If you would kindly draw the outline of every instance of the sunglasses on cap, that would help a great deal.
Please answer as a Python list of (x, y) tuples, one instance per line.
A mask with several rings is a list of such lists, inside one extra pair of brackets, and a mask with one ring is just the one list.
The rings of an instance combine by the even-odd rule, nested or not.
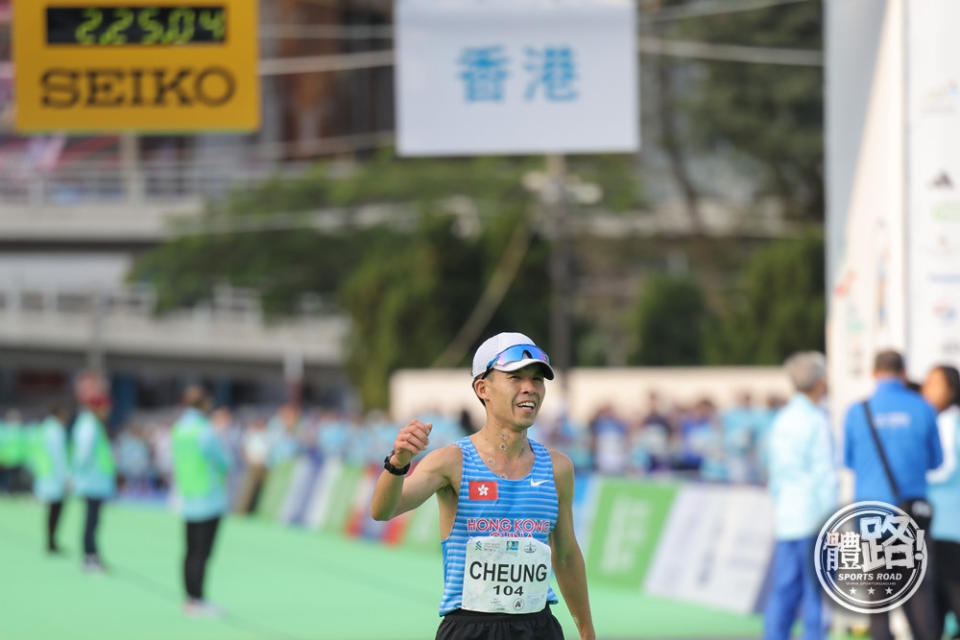
[(533, 344), (522, 344), (509, 347), (501, 352), (487, 363), (486, 368), (486, 374), (493, 368), (504, 366), (514, 362), (518, 362), (522, 360), (530, 359), (539, 361), (549, 365), (550, 359), (545, 351)]

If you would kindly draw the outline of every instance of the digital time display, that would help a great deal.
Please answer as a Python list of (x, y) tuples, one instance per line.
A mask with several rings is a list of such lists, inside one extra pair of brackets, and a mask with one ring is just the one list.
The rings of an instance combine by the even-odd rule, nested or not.
[(132, 45), (165, 46), (206, 44), (213, 45), (225, 43), (227, 35), (226, 10), (223, 5), (173, 6), (127, 6), (47, 7), (46, 12), (46, 41), (52, 45), (97, 46), (127, 46)]

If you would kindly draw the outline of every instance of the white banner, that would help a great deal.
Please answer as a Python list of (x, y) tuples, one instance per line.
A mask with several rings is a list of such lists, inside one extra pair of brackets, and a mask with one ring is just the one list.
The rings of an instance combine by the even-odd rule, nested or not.
[(941, 363), (957, 365), (960, 361), (960, 40), (955, 32), (960, 20), (960, 4), (954, 0), (925, 0), (922, 4), (910, 4), (907, 21), (908, 155), (907, 187), (908, 191), (908, 266), (910, 301), (908, 308), (908, 366), (911, 377), (921, 381), (931, 366)]
[(398, 150), (401, 155), (450, 155), (608, 152), (633, 152), (639, 145), (638, 84), (638, 56), (635, 39), (635, 3), (628, 0), (397, 0), (395, 14)]
[(752, 613), (758, 599), (773, 551), (774, 540), (772, 503), (765, 491), (759, 488), (694, 485), (683, 488), (675, 499), (645, 584), (645, 591), (650, 594), (704, 604), (741, 613)]
[(829, 254), (827, 347), (832, 423), (839, 434), (846, 408), (872, 391), (872, 363), (876, 351), (886, 348), (906, 348), (904, 249), (904, 167), (903, 4), (899, 1), (852, 0), (825, 4), (827, 14), (827, 192), (828, 196), (827, 241)]

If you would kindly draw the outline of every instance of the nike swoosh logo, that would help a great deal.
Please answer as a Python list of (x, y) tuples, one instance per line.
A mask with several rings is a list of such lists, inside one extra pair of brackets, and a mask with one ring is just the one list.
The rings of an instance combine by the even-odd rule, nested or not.
[(540, 486), (546, 482), (548, 480), (540, 480), (538, 481), (531, 479), (530, 482), (531, 487), (536, 487)]

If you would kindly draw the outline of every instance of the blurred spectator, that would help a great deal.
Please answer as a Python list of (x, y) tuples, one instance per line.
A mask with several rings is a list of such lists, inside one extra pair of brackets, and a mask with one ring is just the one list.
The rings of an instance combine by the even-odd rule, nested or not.
[(255, 510), (266, 474), (266, 470), (270, 455), (270, 438), (267, 429), (267, 423), (262, 419), (255, 419), (245, 433), (243, 441), (243, 460), (246, 466), (244, 476), (238, 496), (234, 506), (234, 511), (240, 513), (247, 513)]
[(380, 412), (371, 412), (365, 421), (358, 415), (350, 423), (347, 431), (344, 455), (345, 461), (357, 464), (363, 464), (369, 460), (369, 452), (374, 450), (374, 438), (371, 433), (370, 425), (375, 424), (380, 421)]
[(137, 495), (144, 495), (150, 493), (150, 473), (151, 469), (150, 448), (137, 427), (123, 429), (117, 439), (116, 446), (117, 468), (118, 474), (122, 480), (122, 490)]
[(39, 427), (34, 452), (33, 470), (34, 474), (34, 495), (47, 506), (46, 537), (46, 548), (48, 553), (53, 554), (62, 553), (56, 542), (56, 534), (62, 510), (69, 470), (67, 455), (65, 423), (67, 412), (65, 404), (54, 406), (51, 410), (50, 414)]
[(648, 440), (648, 435), (641, 420), (636, 422), (629, 431), (627, 447), (628, 447), (628, 468), (630, 473), (637, 474), (644, 474), (652, 470), (654, 464)]
[(629, 450), (628, 443), (628, 431), (625, 423), (616, 416), (612, 406), (608, 404), (600, 408), (589, 424), (591, 442), (590, 446), (595, 470), (601, 473), (614, 475), (624, 473), (627, 467)]
[[(844, 424), (844, 462), (855, 474), (855, 501), (875, 500), (903, 506), (909, 501), (927, 499), (926, 472), (940, 466), (943, 459), (934, 411), (920, 396), (904, 387), (905, 368), (902, 354), (892, 350), (884, 350), (876, 355), (874, 363), (875, 392), (867, 401), (855, 403), (848, 409)], [(935, 613), (931, 580), (929, 574), (915, 593), (903, 606), (914, 638), (921, 640), (935, 637)], [(870, 633), (874, 640), (891, 638), (887, 612), (870, 615)], [(891, 485), (872, 433), (871, 421), (875, 428), (896, 486)]]
[[(642, 474), (650, 472), (677, 472), (711, 481), (754, 481), (762, 475), (757, 468), (757, 434), (769, 411), (748, 407), (741, 394), (741, 403), (720, 413), (709, 398), (703, 398), (690, 408), (679, 407), (653, 389), (648, 392), (648, 407), (642, 416), (627, 416), (608, 403), (587, 426), (574, 421), (560, 405), (559, 411), (536, 425), (542, 440), (569, 455), (579, 472), (597, 469), (606, 474)], [(355, 466), (379, 462), (398, 424), (382, 411), (366, 415), (326, 409), (303, 409), (290, 403), (277, 408), (256, 405), (217, 409), (209, 415), (212, 422), (223, 425), (223, 442), (237, 463), (232, 469), (228, 480), (228, 494), (239, 510), (249, 510), (270, 466), (300, 456), (313, 456), (318, 460), (334, 458)], [(118, 472), (127, 496), (153, 497), (153, 490), (167, 491), (173, 475), (171, 425), (177, 418), (177, 409), (170, 407), (136, 411), (120, 429), (114, 450)], [(469, 411), (447, 412), (432, 410), (419, 413), (416, 418), (434, 424), (430, 439), (431, 450), (454, 441), (471, 428)], [(768, 403), (774, 407), (779, 399), (771, 396)]]
[(929, 498), (935, 514), (931, 528), (934, 562), (932, 562), (936, 608), (937, 637), (941, 637), (947, 612), (952, 611), (956, 619), (960, 621), (960, 472), (957, 462), (960, 457), (960, 374), (956, 368), (946, 365), (938, 365), (930, 371), (922, 387), (923, 397), (938, 411), (937, 421), (943, 454), (943, 464), (926, 475), (929, 486)]
[(548, 432), (550, 443), (566, 453), (571, 459), (577, 472), (584, 472), (592, 470), (593, 464), (590, 448), (590, 437), (588, 428), (575, 423), (570, 417), (565, 405), (561, 401), (561, 405)]
[(722, 426), (718, 419), (715, 405), (709, 398), (703, 398), (697, 405), (697, 412), (706, 427), (698, 432), (699, 439), (698, 446), (701, 452), (702, 460), (700, 468), (700, 475), (705, 481), (720, 482), (727, 480), (726, 461)]
[(682, 412), (682, 416), (679, 422), (679, 438), (678, 455), (673, 466), (678, 470), (690, 470), (699, 471), (704, 462), (704, 458), (711, 457), (711, 467), (716, 464), (715, 459), (719, 436), (714, 424), (713, 404), (707, 399), (701, 399), (692, 407)]
[(26, 431), (23, 426), (20, 413), (15, 410), (8, 410), (0, 424), (0, 492), (20, 492), (28, 490), (24, 466), (26, 461), (29, 445)]
[(793, 354), (785, 363), (786, 371), (796, 391), (795, 397), (776, 415), (770, 434), (769, 486), (774, 505), (776, 547), (774, 556), (773, 583), (765, 614), (765, 640), (788, 640), (798, 609), (802, 603), (803, 638), (812, 640), (826, 637), (827, 626), (819, 583), (809, 559), (813, 556), (817, 532), (836, 506), (837, 487), (832, 438), (827, 417), (817, 404), (827, 393), (825, 358), (815, 351)]
[(340, 415), (331, 413), (332, 414), (321, 414), (317, 431), (317, 444), (323, 457), (341, 458), (344, 456), (344, 452), (349, 422)]
[[(183, 563), (183, 576), (186, 595), (185, 614), (193, 616), (219, 615), (220, 611), (206, 600), (204, 594), (204, 581), (207, 563), (211, 554), (221, 517), (227, 511), (228, 501), (226, 480), (231, 459), (207, 416), (212, 404), (208, 393), (201, 386), (190, 386), (183, 393), (184, 412), (174, 426), (172, 435), (175, 471), (175, 486), (180, 500), (181, 514), (185, 521), (186, 539), (186, 551)], [(221, 421), (220, 428), (227, 426)]]
[(767, 472), (769, 468), (769, 435), (774, 419), (782, 407), (786, 404), (786, 400), (777, 394), (768, 394), (766, 401), (766, 407), (758, 412), (755, 454), (757, 461), (757, 468), (760, 474), (760, 483), (767, 483)]
[(155, 424), (150, 431), (149, 441), (153, 451), (152, 457), (155, 474), (159, 485), (163, 488), (170, 487), (173, 471), (173, 464), (171, 434), (171, 428), (168, 424)]
[(460, 412), (458, 421), (462, 435), (468, 436), (474, 434), (479, 428), (473, 424), (471, 413), (465, 408), (460, 410)]
[[(243, 460), (243, 429), (236, 421), (234, 414), (227, 407), (218, 407), (210, 414), (210, 420), (214, 430), (220, 437), (230, 459), (235, 462)], [(228, 474), (227, 485), (228, 496), (235, 496), (239, 494), (242, 486), (244, 475), (244, 470), (241, 464), (234, 463), (230, 467)]]
[(243, 450), (244, 460), (248, 465), (266, 467), (270, 457), (270, 438), (267, 428), (267, 423), (261, 419), (254, 419), (250, 425), (244, 436), (243, 445)]
[(72, 465), (75, 492), (86, 500), (86, 514), (83, 539), (84, 557), (84, 568), (89, 571), (101, 572), (105, 570), (97, 545), (97, 533), (101, 508), (105, 500), (114, 495), (116, 485), (114, 460), (104, 423), (110, 413), (111, 407), (108, 382), (100, 373), (92, 371), (80, 373), (75, 388), (76, 394), (81, 410), (73, 427), (72, 442), (73, 454)]
[(648, 469), (664, 469), (668, 467), (670, 459), (671, 421), (664, 410), (663, 403), (657, 392), (651, 391), (648, 395), (648, 413), (641, 419), (640, 429), (632, 438), (636, 446), (641, 446), (649, 458)]
[(297, 406), (289, 403), (282, 406), (278, 412), (268, 421), (268, 446), (269, 450), (267, 464), (272, 466), (294, 458), (298, 450), (297, 436), (299, 431), (302, 414), (301, 409)]
[(754, 453), (762, 422), (761, 414), (753, 406), (752, 394), (748, 391), (741, 391), (738, 395), (736, 404), (721, 413), (720, 418), (723, 428), (724, 449), (727, 461), (727, 477), (732, 482), (738, 483), (757, 482), (761, 476), (758, 470), (759, 461)]
[[(462, 424), (451, 415), (436, 411), (417, 418), (424, 422), (431, 422), (433, 426), (430, 435), (430, 448), (438, 448), (452, 444), (462, 437)], [(396, 433), (397, 427), (392, 421), (387, 421), (382, 424), (381, 442), (386, 441), (387, 451), (392, 447), (392, 441), (387, 440)]]

